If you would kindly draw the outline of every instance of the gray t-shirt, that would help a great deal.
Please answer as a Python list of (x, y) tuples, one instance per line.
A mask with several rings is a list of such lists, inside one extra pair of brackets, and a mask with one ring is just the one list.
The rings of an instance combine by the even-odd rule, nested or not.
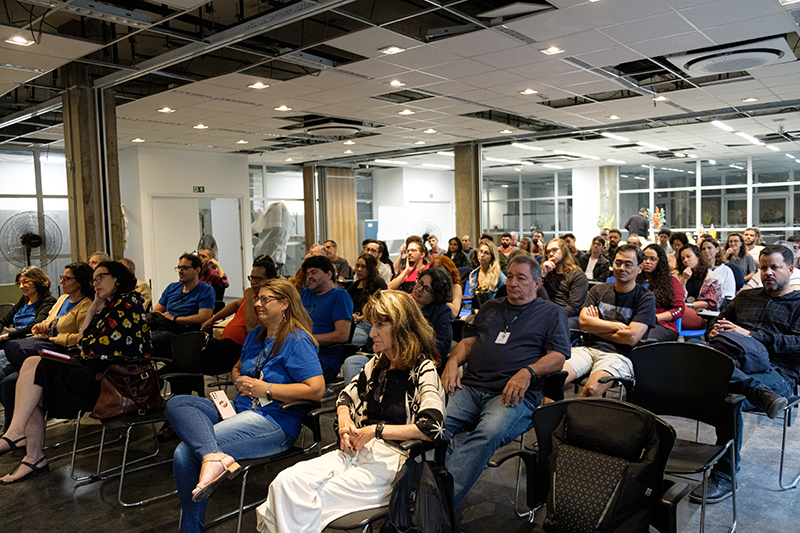
[[(602, 319), (611, 321), (620, 322), (626, 325), (636, 322), (644, 324), (651, 328), (656, 325), (656, 302), (654, 294), (637, 283), (632, 290), (626, 293), (616, 293), (614, 281), (603, 284), (594, 286), (589, 292), (583, 307), (596, 306)], [(618, 353), (627, 357), (632, 350), (632, 346), (612, 342), (592, 334), (587, 345), (606, 352)], [(647, 338), (646, 333), (643, 338)]]
[[(465, 329), (464, 338), (478, 337), (467, 358), (467, 367), (461, 383), (479, 390), (500, 395), (509, 379), (525, 366), (535, 363), (549, 351), (557, 351), (569, 359), (570, 353), (569, 329), (566, 314), (562, 308), (551, 302), (536, 298), (526, 306), (515, 306), (508, 304), (507, 298), (494, 298), (483, 305), (472, 324)], [(540, 379), (530, 385), (525, 397), (534, 402), (538, 407), (541, 403), (544, 380)], [(510, 334), (505, 344), (496, 344), (497, 336), (506, 329)]]

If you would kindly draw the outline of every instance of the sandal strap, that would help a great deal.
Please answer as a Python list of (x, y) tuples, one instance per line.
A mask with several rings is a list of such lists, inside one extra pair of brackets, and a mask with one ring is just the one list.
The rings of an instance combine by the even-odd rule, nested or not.
[(22, 460), (14, 470), (15, 473), (19, 468), (19, 467), (23, 465), (29, 468), (33, 472), (37, 472), (44, 468), (47, 464), (40, 467), (39, 465), (46, 460), (46, 457), (43, 457), (36, 462), (37, 463), (32, 464), (26, 461)]
[(26, 439), (26, 435), (14, 441), (10, 440), (9, 438), (4, 435), (0, 437), (0, 438), (8, 443), (12, 451), (18, 448), (17, 444), (22, 441)]

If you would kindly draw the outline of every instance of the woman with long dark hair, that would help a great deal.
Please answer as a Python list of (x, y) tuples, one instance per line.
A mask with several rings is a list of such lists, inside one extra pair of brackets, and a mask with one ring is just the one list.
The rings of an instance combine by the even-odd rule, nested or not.
[(362, 309), (369, 297), (377, 291), (387, 289), (387, 283), (379, 277), (377, 260), (367, 252), (361, 254), (356, 262), (355, 280), (347, 290), (353, 302), (353, 319), (356, 323), (352, 339), (352, 345), (362, 345), (367, 341), (371, 325), (363, 318)]
[(643, 266), (642, 273), (638, 276), (637, 281), (653, 293), (656, 299), (656, 313), (657, 325), (648, 333), (648, 339), (654, 339), (658, 341), (677, 341), (679, 336), (675, 321), (683, 317), (685, 305), (683, 288), (678, 280), (671, 275), (667, 255), (662, 247), (656, 244), (650, 244), (643, 250)]
[(758, 270), (758, 266), (753, 258), (747, 253), (742, 236), (737, 233), (731, 233), (728, 237), (725, 248), (725, 257), (729, 262), (734, 264), (740, 268), (745, 274), (745, 283), (749, 282), (751, 278), (755, 275)]
[(455, 236), (448, 241), (448, 249), (445, 255), (447, 257), (452, 261), (457, 268), (469, 266), (469, 256), (464, 252), (462, 241)]
[(718, 275), (708, 268), (708, 264), (699, 248), (695, 245), (688, 245), (681, 248), (680, 257), (684, 268), (678, 278), (684, 288), (685, 298), (687, 305), (682, 321), (684, 329), (702, 329), (702, 320), (694, 310), (708, 309), (716, 312), (722, 299), (722, 288)]

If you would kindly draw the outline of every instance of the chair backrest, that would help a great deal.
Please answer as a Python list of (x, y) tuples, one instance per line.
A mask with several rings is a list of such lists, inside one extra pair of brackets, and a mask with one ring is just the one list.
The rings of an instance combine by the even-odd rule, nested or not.
[[(615, 463), (626, 463), (622, 467), (618, 494), (608, 496), (617, 503), (609, 507), (608, 512), (616, 515), (603, 517), (604, 523), (619, 525), (620, 521), (630, 527), (632, 523), (648, 523), (662, 493), (666, 463), (675, 441), (675, 432), (671, 426), (653, 414), (639, 407), (615, 400), (602, 398), (577, 398), (545, 405), (533, 412), (533, 424), (539, 439), (539, 451), (533, 488), (536, 500), (540, 503), (548, 499), (548, 520), (545, 531), (560, 531), (565, 516), (558, 516), (559, 506), (554, 505), (558, 496), (552, 488), (556, 482), (567, 483), (569, 468), (559, 476), (554, 476), (552, 469), (564, 468), (565, 456), (583, 464), (572, 464), (583, 491), (602, 479), (608, 486), (608, 467)], [(572, 502), (583, 507), (594, 497)], [(631, 503), (631, 497), (638, 499), (638, 503)], [(602, 505), (605, 499), (595, 503)], [(529, 491), (533, 487), (529, 480)]]
[(726, 263), (726, 265), (731, 271), (733, 274), (735, 282), (735, 291), (738, 292), (745, 284), (745, 275), (742, 269), (737, 265), (730, 262)]
[(2, 317), (6, 315), (14, 306), (14, 304), (10, 303), (6, 303), (4, 304), (0, 304), (0, 317)]
[(177, 335), (171, 339), (171, 347), (173, 355), (171, 373), (195, 373), (199, 376), (195, 378), (176, 378), (181, 380), (185, 379), (191, 383), (193, 390), (197, 392), (199, 396), (204, 397), (204, 380), (200, 372), (200, 356), (208, 341), (209, 336), (206, 332), (200, 331), (194, 331)]
[(733, 361), (722, 353), (705, 345), (673, 342), (663, 342), (641, 346), (634, 349), (630, 356), (633, 365), (635, 380), (632, 387), (626, 383), (626, 397), (628, 401), (660, 415), (676, 416), (696, 420), (719, 427), (728, 428), (733, 435), (731, 407), (726, 401), (728, 385), (734, 368)]

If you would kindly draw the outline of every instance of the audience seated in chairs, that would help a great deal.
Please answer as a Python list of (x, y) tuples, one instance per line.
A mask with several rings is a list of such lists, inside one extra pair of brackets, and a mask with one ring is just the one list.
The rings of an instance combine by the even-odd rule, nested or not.
[(101, 262), (105, 262), (112, 261), (112, 259), (107, 253), (100, 251), (96, 251), (89, 256), (88, 263), (92, 270), (96, 269)]
[(674, 252), (668, 255), (668, 260), (672, 275), (679, 275), (679, 265), (682, 270), (682, 263), (680, 266), (680, 249), (689, 244), (688, 236), (683, 232), (672, 232), (669, 238), (669, 241)]
[(532, 254), (533, 244), (531, 238), (527, 237), (523, 237), (519, 242), (518, 249), (520, 251)]
[(609, 229), (608, 232), (608, 236), (606, 239), (607, 243), (607, 247), (603, 254), (606, 259), (607, 259), (612, 266), (621, 240), (621, 234), (620, 230), (616, 229)]
[[(771, 245), (762, 249), (759, 258), (760, 274), (764, 287), (741, 292), (710, 324), (708, 335), (711, 339), (723, 331), (750, 337), (765, 347), (769, 355), (768, 366), (763, 371), (747, 374), (738, 368), (734, 369), (729, 388), (730, 393), (744, 394), (748, 398), (744, 408), (755, 406), (763, 408), (771, 419), (777, 417), (787, 405), (787, 398), (791, 396), (800, 379), (800, 360), (797, 355), (800, 351), (800, 292), (791, 290), (789, 280), (793, 271), (793, 253), (783, 246)], [(743, 420), (740, 412), (737, 420), (736, 465), (732, 465), (726, 453), (715, 466), (708, 484), (707, 503), (716, 503), (729, 497), (732, 493), (731, 472), (732, 466), (739, 472), (740, 451), (742, 443)], [(690, 496), (691, 501), (700, 501), (701, 491), (696, 489)], [(724, 442), (732, 437), (718, 431), (718, 442)]]
[(500, 288), (505, 285), (505, 275), (501, 270), (500, 261), (500, 257), (505, 258), (505, 255), (499, 253), (493, 242), (486, 240), (479, 245), (477, 253), (479, 262), (479, 266), (470, 273), (469, 280), (469, 294), (472, 298), (472, 306), (473, 312), (477, 311), (485, 302), (492, 299)]
[(199, 280), (211, 286), (215, 293), (215, 312), (221, 310), (224, 305), (224, 294), (229, 285), (227, 277), (218, 261), (215, 258), (215, 253), (213, 249), (199, 249), (196, 255), (201, 259), (202, 265)]
[(451, 310), (452, 319), (458, 318), (461, 310), (462, 304), (463, 288), (461, 284), (461, 277), (458, 269), (448, 256), (438, 256), (431, 263), (431, 268), (437, 268), (445, 272), (450, 276), (452, 284), (450, 294), (450, 299), (445, 303)]
[(456, 268), (469, 266), (469, 258), (467, 254), (463, 249), (463, 244), (461, 240), (456, 237), (451, 237), (448, 242), (448, 249), (444, 256), (448, 257), (453, 262)]
[(17, 303), (9, 308), (7, 312), (0, 318), (0, 383), (7, 375), (16, 371), (8, 362), (2, 348), (6, 341), (23, 338), (31, 334), (34, 324), (45, 321), (56, 300), (50, 293), (51, 282), (49, 278), (39, 267), (31, 266), (22, 269), (15, 277), (15, 284), (21, 290), (22, 295)]
[[(419, 236), (412, 235), (407, 238), (405, 243), (401, 248), (397, 258), (394, 264), (394, 271), (398, 273), (394, 279), (388, 284), (388, 288), (392, 290), (402, 290), (409, 293), (413, 290), (414, 285), (420, 272), (430, 266), (425, 262), (426, 254), (426, 249), (423, 241)], [(402, 264), (405, 258), (405, 265)]]
[(736, 283), (733, 271), (727, 266), (724, 252), (721, 248), (717, 240), (706, 234), (700, 239), (700, 248), (709, 269), (719, 276), (723, 299), (720, 302), (720, 307), (724, 307), (731, 300), (736, 296)]
[(73, 418), (81, 411), (92, 411), (100, 392), (100, 382), (96, 377), (112, 364), (150, 356), (152, 348), (141, 296), (135, 292), (135, 278), (125, 266), (117, 262), (101, 262), (94, 271), (93, 287), (96, 292), (79, 331), (81, 349), (80, 364), (76, 366), (57, 360), (33, 356), (26, 359), (20, 371), (13, 421), (0, 440), (0, 455), (24, 446), (28, 452), (15, 470), (1, 479), (0, 483), (9, 484), (18, 482), (40, 473), (50, 471), (42, 450), (44, 437), (45, 411), (54, 417)]
[(611, 271), (611, 265), (609, 261), (603, 254), (605, 250), (605, 239), (599, 236), (593, 238), (589, 253), (583, 254), (578, 261), (579, 266), (589, 281), (605, 282), (609, 276)]
[(633, 379), (633, 368), (628, 356), (636, 344), (647, 335), (648, 329), (656, 325), (656, 299), (653, 293), (636, 283), (637, 276), (642, 272), (642, 252), (633, 246), (626, 244), (619, 247), (613, 265), (613, 274), (617, 281), (594, 286), (589, 292), (580, 314), (580, 330), (592, 334), (585, 346), (573, 346), (570, 360), (566, 362), (563, 369), (568, 372), (567, 383), (588, 375), (589, 379), (580, 394), (581, 397), (591, 396), (596, 397), (602, 396), (614, 383), (598, 383), (601, 378), (608, 376)]
[(642, 273), (637, 277), (637, 281), (654, 294), (656, 302), (656, 326), (649, 331), (647, 338), (660, 342), (671, 341), (677, 341), (679, 337), (676, 321), (683, 316), (685, 308), (684, 293), (683, 288), (678, 280), (671, 275), (665, 250), (659, 244), (649, 244), (643, 251)]
[(691, 330), (697, 330), (703, 327), (702, 319), (695, 310), (707, 309), (713, 311), (718, 311), (722, 298), (722, 289), (719, 277), (709, 267), (700, 249), (694, 245), (688, 245), (681, 248), (680, 255), (684, 269), (680, 272), (678, 279), (683, 286), (687, 307), (682, 318), (682, 329)]
[[(299, 293), (306, 287), (305, 279), (305, 275), (301, 265), (296, 274), (288, 279), (294, 284)], [(309, 250), (304, 256), (304, 260), (314, 256), (325, 256), (324, 248), (318, 244), (313, 244), (309, 249)]]
[[(135, 291), (141, 294), (143, 298), (143, 306), (146, 312), (150, 311), (152, 304), (152, 292), (148, 283), (137, 279)], [(131, 259), (123, 258), (119, 261), (128, 268), (135, 277), (136, 275), (136, 269), (135, 264)]]
[[(565, 360), (570, 357), (569, 331), (565, 311), (555, 304), (535, 297), (541, 280), (540, 267), (532, 257), (518, 256), (510, 261), (506, 286), (508, 297), (488, 301), (465, 330), (463, 339), (453, 350), (442, 375), (442, 383), (451, 396), (447, 407), (446, 434), (451, 443), (447, 459), (447, 467), (454, 477), (455, 495), (456, 507), (478, 478), (496, 449), (511, 442), (528, 429), (533, 410), (541, 404), (544, 376), (562, 369)], [(466, 432), (466, 438), (454, 448), (452, 438)], [(459, 378), (459, 367), (468, 362), (463, 378)]]
[(298, 438), (304, 413), (300, 406), (280, 410), (280, 404), (300, 400), (319, 400), (324, 393), (325, 385), (314, 339), (311, 335), (311, 322), (292, 283), (286, 280), (274, 279), (265, 281), (255, 299), (255, 308), (260, 324), (248, 334), (239, 360), (231, 372), (238, 393), (233, 402), (237, 415), (222, 420), (212, 400), (192, 396), (175, 396), (167, 402), (166, 416), (183, 442), (175, 449), (173, 469), (182, 511), (181, 533), (204, 531), (206, 500), (220, 482), (237, 474), (239, 470), (238, 460), (270, 456), (286, 451)]
[(78, 262), (67, 265), (60, 279), (63, 294), (52, 307), (46, 319), (35, 324), (32, 329), (33, 337), (7, 341), (3, 347), (8, 362), (14, 370), (6, 368), (7, 374), (0, 383), (0, 390), (2, 394), (2, 402), (5, 408), (5, 429), (10, 426), (14, 409), (15, 393), (18, 374), (27, 358), (36, 355), (43, 349), (61, 352), (66, 352), (67, 348), (77, 343), (80, 337), (79, 332), (94, 297), (94, 290), (92, 286), (92, 270), (87, 263)]
[(377, 240), (367, 239), (364, 247), (364, 251), (376, 259), (377, 263), (378, 275), (387, 284), (391, 281), (393, 274), (391, 262), (388, 258), (388, 254), (386, 254), (387, 258), (385, 262), (383, 261), (384, 247), (383, 243)]
[[(480, 245), (484, 243), (490, 242), (494, 245), (494, 240), (492, 236), (488, 234), (482, 234), (477, 247), (473, 248), (469, 255), (470, 261), (470, 266), (473, 270), (480, 267), (480, 264), (478, 254), (480, 249)], [(509, 258), (504, 254), (498, 251), (499, 267), (501, 271), (506, 271), (509, 263)]]
[(371, 325), (363, 317), (362, 310), (364, 305), (372, 294), (379, 290), (387, 290), (387, 283), (379, 276), (377, 259), (370, 253), (364, 252), (356, 262), (356, 278), (347, 290), (353, 302), (353, 320), (355, 324), (355, 329), (352, 336), (351, 343), (360, 346), (367, 342)]
[(544, 286), (548, 293), (550, 300), (563, 308), (567, 314), (571, 329), (578, 329), (578, 316), (588, 291), (588, 279), (579, 266), (573, 253), (565, 240), (560, 238), (550, 240), (545, 247), (545, 260), (541, 265)]
[(177, 334), (199, 330), (201, 325), (212, 316), (215, 304), (215, 294), (213, 288), (199, 280), (200, 273), (202, 269), (202, 260), (194, 254), (187, 253), (180, 256), (177, 268), (180, 281), (169, 284), (162, 294), (158, 303), (148, 317), (149, 324), (151, 329), (155, 355), (159, 357), (171, 358), (170, 340)]
[(332, 262), (336, 269), (337, 279), (341, 280), (344, 279), (348, 280), (353, 279), (353, 270), (345, 258), (338, 256), (338, 246), (336, 242), (332, 240), (328, 240), (324, 242), (324, 247), (325, 253), (329, 260)]
[(343, 362), (343, 348), (330, 345), (346, 343), (350, 338), (353, 310), (353, 303), (346, 291), (337, 287), (335, 282), (336, 268), (326, 256), (312, 256), (303, 261), (302, 267), (307, 286), (301, 291), (301, 300), (313, 323), (312, 333), (319, 346), (319, 357), (326, 383), (331, 383), (339, 373)]
[(337, 428), (341, 449), (311, 460), (301, 462), (281, 472), (269, 487), (267, 502), (258, 508), (258, 531), (266, 532), (322, 531), (330, 522), (350, 512), (386, 505), (390, 498), (393, 484), (406, 459), (406, 454), (396, 445), (399, 440), (418, 439), (428, 441), (441, 440), (444, 435), (444, 393), (433, 362), (428, 358), (434, 347), (434, 335), (419, 309), (406, 294), (398, 291), (381, 291), (372, 297), (364, 307), (364, 315), (372, 324), (371, 334), (377, 354), (340, 394), (337, 403)]
[(745, 284), (757, 274), (758, 266), (754, 258), (748, 254), (745, 248), (743, 239), (741, 235), (737, 233), (729, 233), (725, 248), (725, 256), (729, 263), (735, 264), (745, 273)]

